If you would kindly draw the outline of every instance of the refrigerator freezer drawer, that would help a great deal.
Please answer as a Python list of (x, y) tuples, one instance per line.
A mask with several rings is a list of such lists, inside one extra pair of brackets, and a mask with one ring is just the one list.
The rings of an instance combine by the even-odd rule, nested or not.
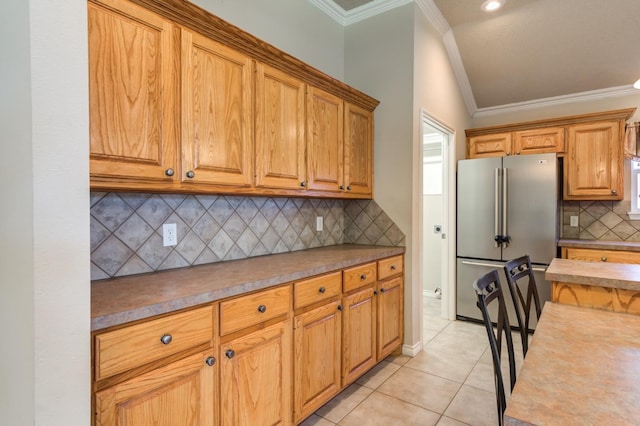
[[(498, 269), (503, 290), (505, 294), (505, 300), (510, 324), (515, 327), (518, 326), (515, 312), (513, 302), (507, 287), (507, 283), (503, 268), (504, 262), (498, 262), (466, 258), (457, 258), (457, 265), (456, 312), (457, 316), (481, 321), (482, 319), (480, 311), (476, 304), (477, 299), (476, 294), (473, 288), (473, 282), (479, 277), (493, 269)], [(536, 282), (538, 291), (542, 305), (547, 301), (551, 301), (551, 287), (550, 282), (544, 279), (544, 272), (547, 266), (533, 265), (534, 269), (534, 275)], [(497, 318), (497, 304), (490, 307), (490, 314), (492, 318)], [(537, 323), (535, 314), (531, 321), (530, 328), (534, 329)]]

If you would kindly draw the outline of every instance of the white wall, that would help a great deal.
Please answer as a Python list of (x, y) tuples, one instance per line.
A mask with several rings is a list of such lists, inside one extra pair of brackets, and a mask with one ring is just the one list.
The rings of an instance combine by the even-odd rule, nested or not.
[(411, 303), (414, 286), (422, 287), (419, 282), (412, 283), (412, 254), (411, 249), (413, 240), (411, 211), (412, 199), (412, 124), (413, 69), (413, 5), (409, 4), (348, 26), (345, 30), (345, 82), (380, 100), (380, 105), (375, 109), (374, 125), (374, 197), (379, 206), (386, 212), (406, 236), (405, 273), (405, 343), (413, 344), (419, 341), (419, 331), (413, 328), (414, 311)]
[(267, 1), (245, 0), (193, 0), (194, 3), (238, 27), (339, 80), (344, 80), (344, 30), (342, 26), (307, 0), (273, 0)]
[(1, 292), (0, 305), (3, 346), (0, 352), (0, 408), (2, 425), (87, 425), (90, 421), (89, 237), (87, 48), (86, 33), (86, 1), (10, 0), (0, 5), (0, 47), (3, 60), (0, 73), (2, 124), (0, 128), (3, 152), (0, 170), (0, 187), (3, 203), (0, 220), (3, 241), (0, 268)]

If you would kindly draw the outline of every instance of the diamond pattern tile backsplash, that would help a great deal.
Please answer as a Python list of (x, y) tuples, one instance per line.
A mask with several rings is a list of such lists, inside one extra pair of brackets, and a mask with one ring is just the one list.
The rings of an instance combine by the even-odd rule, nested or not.
[[(627, 213), (632, 208), (629, 200), (621, 201), (563, 201), (562, 237), (568, 239), (640, 242), (640, 221), (630, 219)], [(578, 216), (578, 227), (570, 227), (570, 216)]]
[[(91, 279), (95, 280), (202, 264), (346, 243), (399, 246), (405, 245), (405, 236), (373, 200), (352, 200), (251, 197), (204, 195), (93, 192), (91, 196)], [(162, 226), (166, 223), (176, 223), (178, 242), (176, 246), (163, 247)], [(324, 231), (316, 231), (316, 216), (323, 216)]]

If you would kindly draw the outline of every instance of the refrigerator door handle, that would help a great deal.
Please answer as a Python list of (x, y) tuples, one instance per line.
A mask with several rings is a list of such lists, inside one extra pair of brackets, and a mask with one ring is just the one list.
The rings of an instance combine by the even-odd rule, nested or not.
[(500, 223), (499, 219), (500, 209), (500, 169), (496, 167), (494, 178), (494, 247), (500, 247), (501, 242), (500, 231)]
[(502, 208), (502, 225), (501, 242), (504, 243), (504, 247), (508, 247), (510, 240), (508, 233), (508, 169), (504, 168), (502, 172), (503, 181), (502, 190), (503, 197)]
[[(488, 267), (495, 268), (500, 268), (501, 266), (502, 265), (488, 263), (471, 261), (461, 261), (461, 263), (465, 265), (478, 266)], [(546, 268), (540, 267), (532, 267), (533, 272), (534, 271), (541, 272), (546, 272)]]

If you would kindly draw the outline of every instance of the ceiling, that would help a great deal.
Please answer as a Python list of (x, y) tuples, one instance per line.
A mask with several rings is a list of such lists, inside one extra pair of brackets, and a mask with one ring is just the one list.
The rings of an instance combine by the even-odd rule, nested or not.
[(442, 35), (468, 107), (472, 114), (481, 111), (580, 97), (608, 96), (632, 92), (631, 86), (640, 76), (640, 0), (507, 0), (504, 8), (492, 13), (482, 12), (480, 6), (484, 0), (310, 0), (317, 4), (322, 3), (326, 12), (328, 4), (332, 10), (329, 14), (346, 25), (395, 7), (415, 1)]

